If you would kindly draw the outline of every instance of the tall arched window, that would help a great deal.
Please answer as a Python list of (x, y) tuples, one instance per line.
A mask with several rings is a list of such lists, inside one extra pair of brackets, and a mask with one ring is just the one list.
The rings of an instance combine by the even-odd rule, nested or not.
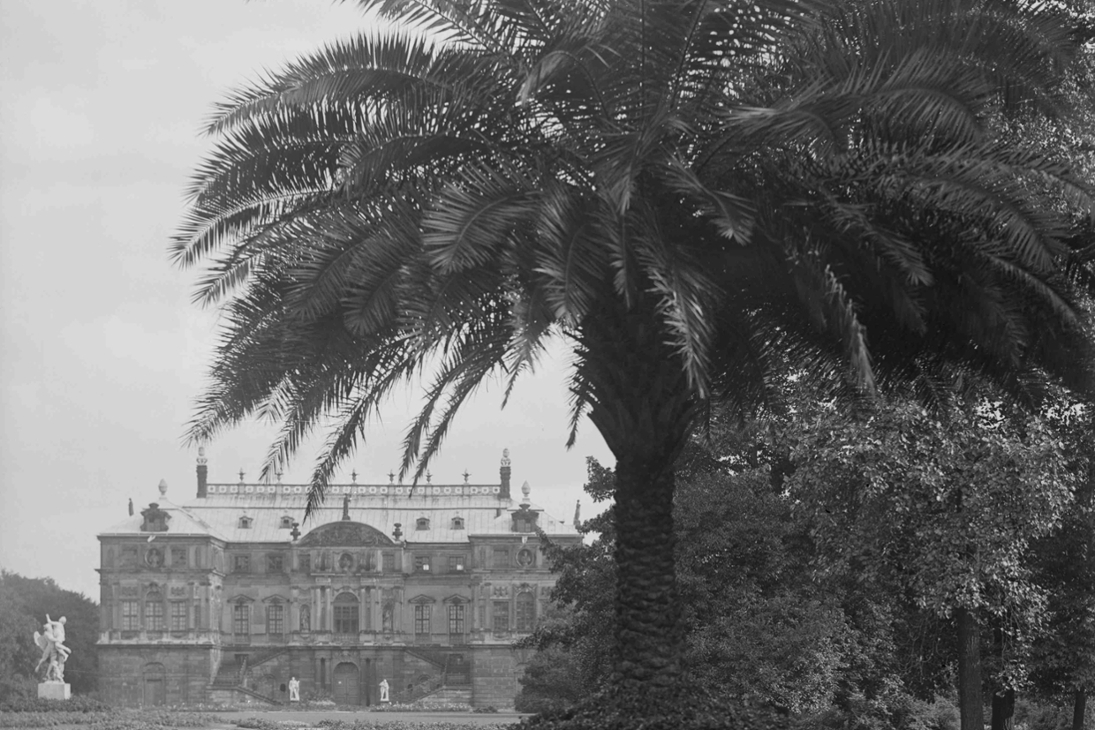
[(357, 634), (359, 629), (359, 603), (357, 597), (349, 592), (343, 592), (337, 595), (334, 602), (334, 632), (340, 634)]
[(526, 592), (517, 593), (515, 606), (516, 612), (516, 632), (532, 633), (535, 622), (535, 600), (532, 592)]
[(162, 594), (157, 591), (153, 591), (146, 594), (144, 609), (145, 620), (144, 625), (145, 630), (150, 631), (162, 631), (165, 629), (164, 606), (163, 598)]

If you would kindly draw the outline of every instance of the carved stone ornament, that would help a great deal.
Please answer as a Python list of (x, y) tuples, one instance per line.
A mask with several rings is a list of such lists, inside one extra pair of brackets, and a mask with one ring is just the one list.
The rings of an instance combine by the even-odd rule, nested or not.
[(351, 521), (341, 521), (320, 526), (311, 531), (300, 540), (299, 545), (303, 547), (334, 546), (354, 547), (377, 546), (390, 546), (394, 544), (392, 540), (375, 528), (365, 524)]
[(510, 591), (510, 587), (507, 585), (493, 585), (491, 593), (492, 597), (499, 598), (504, 598), (509, 596)]
[(157, 548), (152, 548), (147, 551), (146, 556), (146, 562), (150, 567), (157, 568), (161, 567), (164, 561), (163, 552)]
[(187, 586), (171, 586), (169, 590), (170, 590), (170, 595), (174, 597), (183, 597), (187, 596), (188, 592)]
[(123, 597), (135, 597), (139, 596), (139, 590), (138, 586), (119, 586), (119, 595)]

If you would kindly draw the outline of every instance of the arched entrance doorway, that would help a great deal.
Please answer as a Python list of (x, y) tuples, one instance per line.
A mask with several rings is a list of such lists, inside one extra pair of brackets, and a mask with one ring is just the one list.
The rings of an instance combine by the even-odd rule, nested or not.
[(333, 675), (333, 689), (334, 701), (341, 705), (360, 705), (360, 693), (359, 670), (355, 664), (348, 662), (342, 662), (335, 667)]
[(166, 704), (165, 680), (164, 666), (158, 663), (149, 663), (143, 667), (143, 706), (158, 706)]

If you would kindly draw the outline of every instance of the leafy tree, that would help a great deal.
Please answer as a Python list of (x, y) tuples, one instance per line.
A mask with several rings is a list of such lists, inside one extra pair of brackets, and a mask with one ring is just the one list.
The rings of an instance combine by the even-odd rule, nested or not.
[(1095, 409), (1065, 402), (1064, 407), (1054, 414), (1066, 445), (1070, 470), (1078, 476), (1076, 499), (1070, 506), (1057, 529), (1035, 543), (1032, 564), (1036, 580), (1048, 593), (1047, 630), (1036, 639), (1033, 655), (1033, 676), (1037, 689), (1052, 698), (1069, 697), (1073, 702), (1073, 730), (1082, 730), (1088, 696), (1095, 691)]
[[(400, 24), (434, 32), (432, 41), (396, 29), (330, 45), (235, 93), (217, 109), (208, 129), (219, 141), (195, 176), (190, 210), (174, 241), (179, 264), (207, 264), (197, 300), (223, 306), (224, 335), (189, 435), (199, 442), (256, 413), (282, 423), (282, 437), (270, 448), (269, 474), (317, 423), (334, 418), (331, 435), (314, 473), (310, 507), (320, 503), (328, 476), (360, 439), (363, 425), (393, 388), (429, 368), (434, 374), (422, 411), (407, 433), (403, 471), (421, 475), (463, 402), (485, 379), (501, 374), (510, 384), (533, 364), (549, 338), (561, 338), (573, 351), (573, 427), (587, 414), (616, 457), (614, 708), (630, 717), (662, 717), (681, 702), (681, 611), (673, 561), (674, 464), (712, 400), (728, 399), (743, 408), (779, 402), (771, 385), (787, 361), (844, 389), (908, 388), (922, 395), (939, 394), (961, 373), (975, 371), (1018, 394), (1032, 395), (1048, 375), (1077, 386), (1090, 383), (1088, 348), (1076, 299), (1071, 219), (1059, 200), (1086, 211), (1089, 188), (1062, 162), (1004, 141), (1006, 120), (1053, 110), (1079, 44), (1066, 18), (1046, 3), (971, 0), (816, 2), (812, 0), (360, 0)], [(606, 705), (572, 721), (600, 726)], [(694, 722), (716, 722), (696, 701)]]
[(96, 645), (99, 634), (99, 608), (95, 603), (81, 594), (62, 589), (50, 578), (29, 578), (4, 570), (0, 575), (0, 692), (16, 696), (33, 691), (38, 679), (33, 673), (41, 652), (32, 640), (34, 631), (41, 631), (47, 613), (54, 619), (66, 616), (66, 644), (73, 651), (65, 666), (65, 681), (71, 684), (74, 693), (85, 694), (97, 690), (98, 667)]
[(865, 418), (850, 418), (829, 412), (804, 426), (796, 451), (802, 458), (789, 484), (793, 494), (814, 512), (813, 540), (832, 567), (855, 575), (863, 584), (907, 593), (920, 609), (954, 620), (957, 636), (958, 686), (963, 728), (981, 728), (983, 723), (981, 626), (994, 627), (1009, 649), (992, 671), (997, 686), (1013, 691), (1027, 679), (1030, 642), (1046, 613), (1046, 594), (1032, 577), (1029, 560), (1033, 541), (1052, 533), (1072, 498), (1075, 479), (1066, 468), (1061, 443), (1040, 419), (1028, 419), (1018, 429), (991, 409), (954, 411), (945, 421), (911, 405), (880, 408)]

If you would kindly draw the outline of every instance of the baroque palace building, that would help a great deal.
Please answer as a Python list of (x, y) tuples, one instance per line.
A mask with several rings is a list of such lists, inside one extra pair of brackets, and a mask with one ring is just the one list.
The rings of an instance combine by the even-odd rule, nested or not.
[(512, 706), (528, 654), (512, 645), (535, 628), (555, 579), (546, 560), (540, 534), (563, 546), (581, 541), (574, 524), (555, 519), (530, 502), (527, 481), (518, 504), (510, 494), (510, 461), (505, 451), (497, 484), (446, 484), (331, 485), (325, 504), (302, 526), (308, 486), (243, 483), (208, 484), (205, 452), (199, 451), (196, 498), (180, 505), (172, 502), (162, 481), (158, 500), (101, 535), (100, 691), (107, 702), (135, 705), (217, 702), (287, 702), (290, 677), (300, 680), (302, 698), (328, 696), (341, 704), (377, 704), (380, 682), (387, 679), (393, 703), (427, 696), (479, 706)]

